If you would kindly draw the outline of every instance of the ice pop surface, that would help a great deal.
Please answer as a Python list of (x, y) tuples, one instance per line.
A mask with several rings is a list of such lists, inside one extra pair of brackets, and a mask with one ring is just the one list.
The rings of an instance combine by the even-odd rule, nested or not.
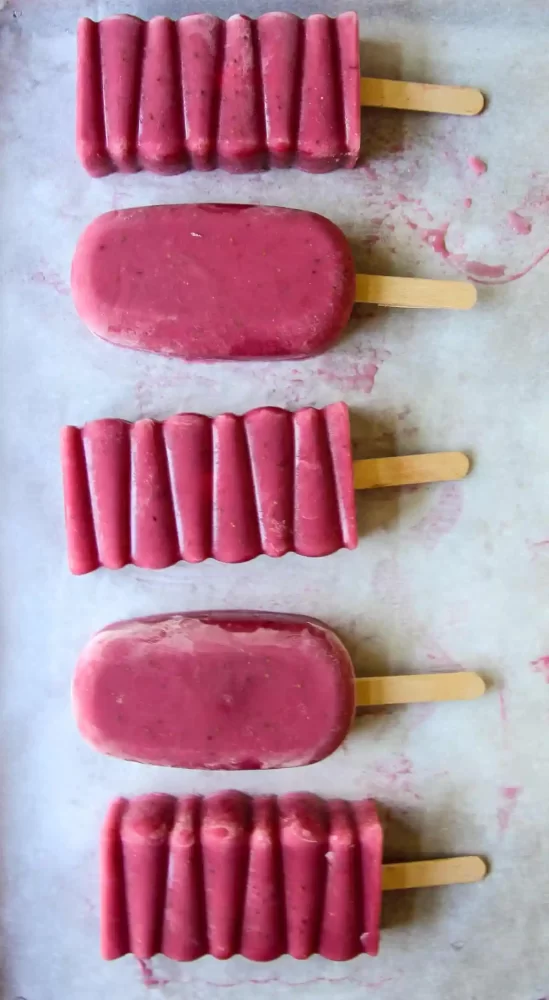
[(209, 170), (218, 166), (236, 173), (293, 165), (315, 173), (356, 165), (360, 148), (360, 84), (358, 16), (350, 11), (333, 18), (318, 13), (303, 19), (288, 13), (270, 12), (255, 20), (238, 14), (225, 21), (210, 14), (194, 14), (175, 21), (160, 16), (147, 21), (125, 14), (97, 21), (81, 18), (78, 28), (77, 83), (77, 153), (87, 172), (98, 177), (116, 171), (129, 172), (144, 169), (170, 175), (189, 169)]
[(355, 295), (355, 270), (349, 246), (341, 230), (325, 217), (307, 211), (248, 205), (192, 204), (157, 206), (108, 212), (90, 224), (79, 239), (72, 266), (71, 284), (74, 303), (82, 320), (95, 334), (117, 345), (192, 360), (234, 360), (305, 357), (326, 351), (340, 335), (349, 318)]
[(319, 621), (300, 616), (258, 612), (208, 612), (191, 614), (174, 614), (116, 622), (93, 636), (77, 663), (73, 684), (73, 708), (80, 732), (98, 751), (143, 763), (178, 767), (234, 770), (278, 768), (311, 764), (333, 753), (344, 739), (353, 721), (355, 705), (354, 670), (348, 653), (336, 635)]
[(211, 557), (223, 562), (242, 562), (263, 554), (278, 558), (291, 550), (306, 556), (320, 556), (358, 545), (349, 416), (345, 403), (333, 403), (323, 409), (306, 408), (293, 413), (280, 408), (262, 407), (240, 416), (226, 413), (212, 419), (198, 414), (179, 414), (164, 421), (140, 420), (133, 424), (117, 419), (91, 421), (82, 428), (66, 427), (62, 433), (61, 447), (69, 566), (74, 574), (88, 573), (102, 566), (115, 570), (129, 563), (157, 570), (181, 561), (199, 562)]
[(383, 834), (373, 801), (324, 800), (306, 793), (271, 796), (249, 796), (232, 790), (204, 798), (153, 794), (111, 803), (101, 836), (101, 949), (104, 959), (115, 959), (129, 953), (146, 960), (159, 953), (178, 961), (191, 961), (207, 953), (223, 960), (237, 953), (256, 961), (270, 961), (286, 953), (301, 960), (315, 953), (336, 961), (345, 961), (363, 953), (377, 955), (379, 944)]

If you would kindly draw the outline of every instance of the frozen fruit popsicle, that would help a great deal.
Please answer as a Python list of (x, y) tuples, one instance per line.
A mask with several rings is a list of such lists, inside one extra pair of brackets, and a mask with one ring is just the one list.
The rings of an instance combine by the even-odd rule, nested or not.
[(175, 767), (235, 770), (304, 766), (321, 760), (335, 751), (345, 738), (353, 722), (356, 706), (418, 701), (459, 700), (478, 697), (486, 688), (480, 675), (471, 672), (355, 678), (351, 659), (341, 641), (324, 623), (301, 616), (262, 612), (206, 612), (157, 616), (118, 622), (95, 634), (78, 660), (73, 683), (73, 707), (80, 733), (97, 751), (143, 763)]
[(129, 563), (154, 570), (180, 561), (199, 562), (211, 557), (222, 562), (244, 562), (262, 554), (278, 558), (291, 550), (305, 556), (324, 556), (343, 548), (354, 549), (358, 544), (354, 490), (456, 479), (466, 476), (470, 463), (464, 454), (457, 452), (352, 461), (349, 411), (344, 403), (334, 403), (322, 409), (306, 408), (295, 412), (273, 407), (258, 408), (238, 417), (230, 413), (211, 418), (195, 413), (179, 414), (161, 422), (143, 418), (132, 424), (120, 419), (94, 420), (79, 428), (70, 425), (62, 430), (61, 451), (69, 567), (74, 574), (88, 573), (102, 566), (116, 570)]
[(320, 13), (303, 19), (289, 13), (269, 12), (255, 20), (237, 14), (224, 21), (208, 13), (185, 16), (176, 21), (160, 16), (147, 21), (123, 14), (96, 22), (84, 17), (78, 25), (77, 87), (77, 152), (85, 168), (95, 177), (118, 171), (130, 172), (143, 169), (171, 175), (192, 168), (206, 171), (218, 166), (237, 173), (276, 167), (296, 166), (315, 173), (356, 165), (360, 149), (360, 105), (476, 115), (484, 106), (481, 93), (471, 88), (443, 87), (360, 77), (358, 17), (352, 11), (332, 18)]
[(325, 217), (307, 211), (251, 205), (190, 204), (156, 206), (109, 212), (95, 219), (80, 237), (73, 260), (71, 278), (73, 301), (82, 320), (94, 333), (116, 345), (191, 360), (229, 360), (302, 358), (324, 352), (336, 341), (347, 324), (354, 301), (389, 306), (469, 309), (476, 300), (475, 286), (467, 282), (356, 275), (350, 248), (341, 230)]
[(177, 961), (191, 961), (207, 953), (221, 960), (239, 954), (256, 961), (271, 961), (285, 953), (302, 960), (316, 953), (335, 961), (345, 961), (364, 953), (374, 957), (379, 951), (381, 891), (482, 881), (487, 872), (484, 860), (476, 856), (383, 865), (383, 833), (374, 802), (369, 799), (349, 802), (338, 799), (323, 800), (309, 793), (249, 796), (234, 790), (206, 797), (151, 794), (128, 800), (120, 797), (111, 804), (102, 830), (100, 848), (101, 954), (111, 961), (129, 953), (145, 960), (159, 953)]

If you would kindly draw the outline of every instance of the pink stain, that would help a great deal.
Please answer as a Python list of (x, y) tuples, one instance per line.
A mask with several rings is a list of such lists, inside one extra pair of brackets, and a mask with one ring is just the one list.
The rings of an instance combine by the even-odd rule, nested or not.
[(517, 804), (517, 800), (522, 792), (522, 788), (518, 786), (505, 786), (500, 789), (500, 798), (502, 803), (497, 810), (497, 819), (500, 832), (504, 833), (508, 828)]
[(46, 285), (53, 288), (59, 295), (70, 295), (70, 289), (58, 273), (52, 270), (41, 270), (31, 274), (30, 278), (33, 282)]
[(541, 540), (537, 542), (527, 541), (528, 548), (530, 549), (531, 558), (536, 559), (540, 556), (546, 555), (549, 550), (549, 539), (547, 540)]
[(330, 362), (329, 366), (321, 367), (316, 370), (316, 375), (322, 378), (328, 383), (336, 386), (340, 389), (356, 390), (368, 395), (373, 391), (375, 380), (384, 361), (388, 360), (391, 353), (385, 350), (372, 348), (368, 353), (368, 357), (362, 361), (350, 362), (346, 359), (334, 360)]
[(476, 156), (469, 156), (467, 161), (468, 165), (475, 174), (479, 176), (487, 172), (488, 167), (485, 161)]
[(135, 959), (137, 960), (139, 966), (142, 978), (143, 984), (146, 988), (152, 988), (160, 986), (169, 985), (170, 980), (158, 978), (154, 973), (150, 962), (140, 958)]
[(395, 754), (389, 760), (379, 761), (379, 763), (374, 765), (374, 770), (382, 781), (384, 785), (388, 785), (398, 792), (399, 795), (408, 795), (420, 802), (421, 796), (414, 790), (412, 778), (413, 768), (412, 761), (403, 754)]
[[(463, 270), (468, 276), (480, 281), (483, 279), (491, 279), (493, 280), (505, 277), (506, 267), (503, 265), (489, 265), (482, 262), (467, 259), (466, 255), (449, 255), (452, 264), (459, 265), (463, 262)], [(506, 280), (512, 280), (511, 278)]]
[(433, 550), (442, 538), (452, 530), (460, 518), (463, 508), (463, 491), (461, 485), (457, 483), (447, 483), (439, 487), (437, 498), (433, 507), (423, 518), (412, 527), (411, 531), (421, 542), (427, 550)]
[(542, 251), (531, 263), (521, 270), (511, 274), (507, 274), (507, 266), (502, 264), (492, 265), (482, 262), (468, 259), (467, 255), (450, 253), (446, 246), (445, 237), (448, 226), (441, 229), (427, 230), (422, 231), (422, 240), (445, 258), (451, 266), (461, 273), (474, 280), (479, 284), (504, 284), (513, 282), (522, 278), (536, 267), (549, 253), (549, 247)]
[(463, 205), (465, 209), (470, 209), (472, 205), (472, 198), (468, 197), (464, 199)]
[(413, 768), (412, 761), (402, 753), (398, 755), (393, 755), (386, 760), (380, 761), (374, 765), (374, 770), (383, 783), (390, 786), (401, 795), (407, 795), (418, 801), (421, 800), (421, 796), (415, 791), (412, 781)]
[(356, 976), (348, 976), (336, 977), (322, 976), (296, 981), (291, 981), (276, 976), (261, 978), (252, 978), (231, 982), (223, 982), (198, 979), (186, 979), (184, 984), (196, 983), (207, 986), (211, 986), (217, 989), (233, 989), (241, 985), (252, 985), (279, 984), (290, 987), (305, 987), (322, 983), (344, 983), (355, 984), (372, 989), (379, 989), (388, 983), (393, 982), (396, 977), (382, 977), (376, 980), (366, 980)]
[(514, 232), (520, 235), (527, 235), (531, 233), (532, 227), (532, 222), (519, 214), (517, 211), (509, 211), (507, 215), (507, 220), (509, 225)]
[(529, 662), (534, 672), (541, 674), (545, 682), (549, 684), (549, 655), (545, 655), (537, 659)]
[(435, 253), (439, 254), (446, 259), (451, 256), (446, 245), (446, 237), (449, 227), (448, 223), (441, 227), (425, 229), (420, 230), (420, 235), (423, 242), (431, 247)]
[(413, 768), (411, 760), (404, 755), (400, 754), (389, 764), (379, 763), (374, 769), (391, 783), (398, 783), (402, 778), (412, 774)]
[(434, 638), (427, 636), (420, 646), (420, 650), (422, 650), (425, 657), (438, 671), (455, 671), (461, 668), (459, 664), (444, 650)]
[(507, 725), (508, 719), (507, 709), (505, 697), (504, 693), (500, 691), (499, 696), (499, 706), (501, 722), (504, 727)]

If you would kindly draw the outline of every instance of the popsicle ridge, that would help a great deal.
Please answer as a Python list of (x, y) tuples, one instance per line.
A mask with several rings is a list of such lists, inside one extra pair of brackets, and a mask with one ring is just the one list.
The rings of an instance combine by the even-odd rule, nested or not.
[(302, 19), (290, 13), (270, 12), (255, 20), (236, 13), (226, 21), (209, 14), (190, 15), (175, 21), (161, 16), (148, 21), (129, 15), (120, 15), (97, 21), (82, 17), (78, 27), (77, 81), (77, 152), (86, 170), (94, 176), (145, 169), (166, 175), (190, 169), (209, 170), (219, 166), (236, 173), (293, 165), (315, 173), (356, 165), (360, 146), (360, 101), (359, 30), (357, 14), (349, 11), (334, 18), (318, 13)]
[(98, 420), (63, 430), (61, 446), (69, 563), (72, 573), (84, 574), (103, 566), (115, 570), (129, 563), (154, 570), (183, 561), (199, 562), (211, 557), (223, 562), (243, 562), (262, 554), (278, 558), (291, 550), (307, 556), (323, 556), (343, 547), (356, 548), (357, 536), (348, 408), (341, 402), (320, 409), (306, 408), (293, 413), (274, 407), (257, 408), (241, 416), (223, 414), (212, 419), (198, 414), (179, 414), (161, 422), (145, 419), (132, 423), (117, 419)]
[(373, 801), (324, 801), (312, 794), (296, 793), (280, 796), (251, 796), (229, 790), (203, 799), (197, 796), (143, 795), (131, 800), (118, 799), (110, 806), (101, 836), (101, 952), (105, 959), (115, 959), (129, 952), (144, 960), (160, 953), (179, 961), (189, 961), (207, 953), (223, 960), (237, 953), (256, 961), (269, 961), (287, 953), (302, 960), (314, 953), (342, 962), (362, 953), (378, 954), (381, 893), (382, 832)]

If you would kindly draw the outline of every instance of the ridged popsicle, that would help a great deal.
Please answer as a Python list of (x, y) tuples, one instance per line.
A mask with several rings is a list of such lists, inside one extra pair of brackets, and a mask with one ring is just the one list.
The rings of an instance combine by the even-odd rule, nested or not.
[(209, 170), (219, 166), (236, 173), (293, 165), (315, 173), (356, 165), (360, 147), (360, 79), (358, 17), (350, 11), (333, 18), (318, 13), (303, 19), (289, 13), (270, 12), (254, 20), (237, 13), (225, 21), (208, 13), (188, 15), (176, 21), (160, 16), (147, 21), (125, 14), (99, 20), (81, 19), (78, 28), (77, 84), (77, 152), (87, 172), (98, 178), (114, 171), (129, 172), (144, 169), (170, 175), (188, 169)]
[(306, 408), (293, 413), (276, 407), (262, 407), (240, 416), (226, 413), (212, 419), (198, 414), (180, 414), (164, 421), (140, 420), (132, 424), (116, 419), (91, 421), (82, 428), (64, 427), (61, 444), (69, 563), (72, 573), (86, 573), (103, 566), (116, 570), (129, 563), (154, 570), (182, 561), (198, 562), (211, 557), (224, 562), (242, 562), (263, 554), (278, 558), (291, 550), (307, 556), (320, 556), (357, 545), (357, 536), (349, 416), (345, 403), (333, 403), (323, 409)]
[(279, 796), (250, 796), (230, 790), (205, 798), (190, 796), (179, 798), (159, 793), (114, 801), (108, 812), (101, 837), (101, 949), (104, 959), (115, 959), (129, 952), (144, 960), (158, 953), (186, 962), (207, 953), (223, 960), (237, 953), (256, 961), (270, 961), (286, 953), (303, 960), (315, 953), (336, 961), (346, 961), (360, 954), (377, 955), (379, 943), (383, 835), (373, 801), (323, 800), (306, 792)]

